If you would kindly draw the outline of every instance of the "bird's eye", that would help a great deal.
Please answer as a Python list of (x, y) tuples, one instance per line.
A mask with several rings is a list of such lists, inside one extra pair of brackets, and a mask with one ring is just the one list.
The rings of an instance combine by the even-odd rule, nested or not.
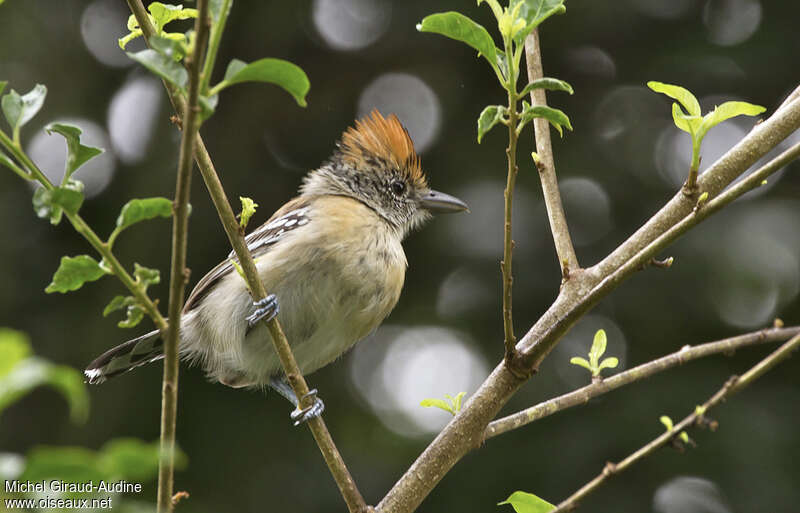
[(395, 181), (391, 183), (391, 189), (394, 194), (398, 196), (402, 195), (405, 190), (405, 183), (401, 181)]

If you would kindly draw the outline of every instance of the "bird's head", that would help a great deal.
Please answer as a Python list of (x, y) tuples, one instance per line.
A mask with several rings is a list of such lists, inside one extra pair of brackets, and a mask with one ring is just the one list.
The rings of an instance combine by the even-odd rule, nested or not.
[(404, 235), (430, 217), (431, 213), (461, 212), (469, 209), (464, 202), (456, 198), (429, 188), (418, 157), (408, 133), (394, 114), (385, 119), (376, 109), (369, 116), (356, 122), (354, 127), (348, 128), (344, 133), (333, 156), (323, 166), (307, 175), (300, 192), (305, 195), (329, 194), (342, 195), (354, 198), (371, 208), (383, 219)]

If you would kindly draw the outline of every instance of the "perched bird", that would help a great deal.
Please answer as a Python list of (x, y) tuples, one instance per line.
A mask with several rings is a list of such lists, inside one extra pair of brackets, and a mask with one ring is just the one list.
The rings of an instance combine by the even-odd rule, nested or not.
[[(376, 329), (396, 305), (403, 286), (407, 262), (401, 243), (406, 235), (429, 218), (432, 212), (460, 212), (468, 209), (460, 199), (429, 189), (410, 136), (394, 114), (385, 119), (377, 110), (345, 131), (331, 158), (304, 178), (299, 195), (278, 209), (271, 218), (245, 238), (262, 281), (271, 296), (254, 304), (244, 280), (233, 268), (233, 252), (199, 281), (186, 301), (181, 320), (179, 350), (180, 358), (202, 366), (210, 379), (232, 387), (269, 386), (298, 406), (298, 400), (286, 381), (266, 327), (259, 321), (277, 314), (302, 373), (308, 374), (328, 364)], [(101, 383), (115, 376), (164, 357), (159, 331), (153, 331), (107, 351), (88, 366), (84, 373), (90, 383)], [(301, 411), (296, 409), (292, 417), (299, 422), (320, 414), (324, 406), (317, 397), (313, 407)]]

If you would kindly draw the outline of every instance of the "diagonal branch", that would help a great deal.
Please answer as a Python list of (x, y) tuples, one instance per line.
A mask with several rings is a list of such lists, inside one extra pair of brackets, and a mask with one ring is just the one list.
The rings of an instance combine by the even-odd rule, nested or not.
[[(637, 270), (663, 247), (649, 244), (691, 213), (697, 203), (688, 201), (683, 193), (679, 193), (639, 230), (602, 262), (564, 283), (556, 301), (519, 342), (516, 348), (522, 352), (529, 369), (534, 370), (569, 328), (596, 303)], [(468, 452), (482, 443), (484, 430), (500, 409), (525, 381), (501, 362), (467, 402), (462, 409), (437, 436), (381, 501), (377, 508), (383, 512), (409, 512), (414, 510), (454, 465)], [(700, 193), (707, 192), (713, 197), (800, 126), (800, 98), (797, 98), (757, 126), (699, 178)], [(716, 198), (697, 211), (697, 216), (704, 218), (717, 210), (708, 208), (715, 204)], [(635, 257), (641, 260), (634, 265), (623, 265)], [(666, 239), (664, 246), (679, 236), (679, 232)], [(600, 285), (613, 274), (614, 278)]]
[[(197, 135), (194, 157), (232, 247), (239, 261), (254, 300), (264, 299), (267, 295), (265, 288), (258, 275), (256, 267), (247, 247), (243, 235), (212, 162), (201, 137)], [(355, 512), (367, 511), (367, 506), (335, 445), (322, 417), (317, 417), (307, 422), (310, 429), (350, 511)], [(285, 374), (297, 397), (303, 398), (308, 396), (309, 388), (302, 375), (277, 318), (269, 321), (265, 321), (270, 334), (273, 345), (280, 360)], [(147, 39), (155, 32), (141, 0), (126, 0)], [(186, 114), (186, 101), (165, 83), (169, 98), (178, 115), (182, 117)], [(300, 407), (308, 406), (302, 403)]]
[(687, 345), (676, 352), (646, 363), (584, 387), (491, 422), (485, 432), (485, 440), (508, 432), (569, 408), (587, 403), (593, 398), (605, 394), (623, 386), (637, 382), (658, 373), (665, 371), (693, 360), (720, 353), (731, 354), (737, 349), (754, 345), (786, 340), (800, 333), (800, 326), (787, 328), (770, 328), (692, 347)]
[(186, 265), (189, 207), (193, 150), (199, 127), (198, 112), (198, 97), (201, 62), (208, 37), (208, 0), (197, 0), (198, 15), (194, 29), (196, 35), (194, 51), (186, 60), (189, 75), (188, 104), (182, 124), (182, 133), (176, 183), (172, 240), (170, 287), (168, 314), (168, 327), (165, 338), (164, 351), (165, 356), (163, 375), (160, 448), (162, 456), (159, 461), (158, 492), (158, 513), (165, 513), (173, 510), (172, 497), (173, 493), (179, 364), (178, 350), (181, 312), (183, 308), (185, 288), (188, 278)]
[[(539, 157), (538, 167), (548, 217), (562, 274), (563, 280), (568, 280), (571, 272), (580, 268), (570, 235), (564, 212), (556, 176), (553, 152), (551, 142), (549, 122), (544, 118), (535, 118), (534, 123), (536, 150)], [(538, 28), (534, 28), (532, 32), (527, 38), (525, 44), (528, 78), (529, 82), (543, 78), (543, 71), (539, 39)], [(533, 89), (531, 93), (531, 105), (547, 106), (545, 89)]]
[(796, 335), (767, 357), (760, 361), (740, 377), (734, 376), (729, 379), (719, 391), (714, 394), (711, 398), (676, 425), (617, 464), (608, 463), (600, 474), (560, 504), (550, 513), (556, 513), (571, 510), (577, 507), (579, 501), (595, 490), (612, 476), (620, 473), (644, 458), (653, 454), (656, 450), (670, 442), (683, 430), (701, 421), (705, 412), (724, 401), (735, 393), (748, 386), (770, 369), (785, 359), (789, 357), (792, 352), (800, 348), (800, 335)]

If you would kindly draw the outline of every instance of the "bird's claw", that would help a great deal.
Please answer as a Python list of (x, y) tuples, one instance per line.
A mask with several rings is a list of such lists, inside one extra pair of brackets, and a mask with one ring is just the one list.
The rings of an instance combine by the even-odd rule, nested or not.
[[(317, 396), (317, 389), (311, 389), (298, 403), (298, 405), (294, 411), (290, 414), (290, 418), (294, 421), (294, 425), (297, 426), (321, 415), (325, 408), (323, 401)], [(310, 406), (301, 409), (299, 405), (309, 398), (313, 398), (313, 402)]]
[(246, 318), (249, 328), (253, 328), (257, 324), (262, 321), (268, 321), (274, 318), (279, 313), (279, 305), (275, 294), (270, 294), (264, 298), (253, 303), (255, 310), (251, 315)]

